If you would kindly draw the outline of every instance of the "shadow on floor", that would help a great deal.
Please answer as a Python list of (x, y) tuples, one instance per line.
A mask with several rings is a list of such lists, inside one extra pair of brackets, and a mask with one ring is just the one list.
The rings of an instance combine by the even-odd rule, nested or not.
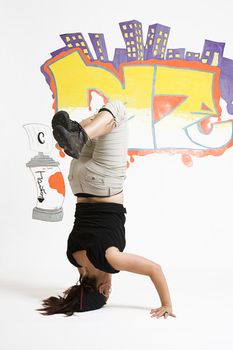
[(146, 311), (150, 311), (151, 309), (152, 308), (141, 306), (136, 305), (120, 304), (110, 304), (112, 303), (105, 305), (105, 308), (109, 308), (124, 309), (134, 309)]
[(8, 295), (11, 294), (20, 295), (26, 297), (34, 298), (40, 300), (53, 295), (55, 296), (62, 293), (65, 289), (68, 289), (68, 285), (67, 287), (55, 286), (47, 286), (45, 287), (41, 285), (35, 285), (23, 282), (17, 281), (0, 280), (0, 291), (4, 293), (5, 291)]

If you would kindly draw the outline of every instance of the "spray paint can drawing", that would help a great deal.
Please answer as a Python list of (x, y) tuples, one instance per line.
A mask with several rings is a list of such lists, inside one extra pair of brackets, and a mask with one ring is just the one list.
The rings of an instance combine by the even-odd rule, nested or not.
[(59, 168), (59, 163), (47, 155), (45, 155), (42, 151), (48, 152), (51, 148), (52, 140), (50, 129), (48, 126), (40, 124), (29, 124), (24, 126), (27, 132), (31, 149), (38, 151), (38, 154), (31, 159), (26, 165), (31, 170), (36, 184), (37, 192), (37, 202), (35, 207), (33, 208), (32, 217), (34, 219), (53, 222), (62, 220), (63, 216), (63, 210), (62, 206), (64, 201), (65, 191), (65, 186), (63, 176)]

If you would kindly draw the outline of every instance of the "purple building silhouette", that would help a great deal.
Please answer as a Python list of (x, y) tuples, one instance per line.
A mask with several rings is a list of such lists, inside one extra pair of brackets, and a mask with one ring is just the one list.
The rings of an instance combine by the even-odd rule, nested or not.
[(200, 61), (200, 53), (193, 52), (189, 51), (187, 51), (185, 56), (185, 60), (190, 61)]
[(219, 82), (221, 97), (226, 101), (227, 105), (227, 112), (231, 115), (233, 115), (233, 60), (228, 58), (223, 57), (221, 60), (221, 67), (220, 65), (221, 70)]
[(154, 58), (159, 59), (164, 59), (165, 55), (165, 52), (169, 35), (170, 31), (170, 27), (165, 26), (157, 23), (149, 26), (148, 31), (146, 43), (144, 51), (144, 56), (146, 60)]
[(77, 33), (64, 34), (60, 35), (60, 36), (66, 45), (67, 48), (78, 48), (82, 49), (83, 53), (92, 61), (93, 61), (93, 57), (85, 40), (81, 32)]
[(89, 36), (96, 54), (97, 60), (105, 62), (107, 62), (109, 61), (108, 57), (107, 50), (105, 42), (104, 34), (98, 33), (89, 33)]
[(144, 50), (143, 39), (142, 26), (141, 22), (140, 22), (136, 20), (132, 20), (132, 21), (121, 22), (119, 23), (122, 34), (126, 45), (127, 55), (127, 60), (129, 61), (142, 60), (144, 59)]
[(119, 65), (122, 63), (127, 62), (127, 50), (122, 48), (116, 48), (115, 50), (113, 62), (114, 67), (118, 70), (119, 69)]
[(185, 55), (185, 48), (179, 48), (175, 49), (168, 49), (166, 53), (166, 60), (183, 59), (184, 59)]
[(201, 58), (201, 62), (210, 65), (216, 66), (220, 66), (223, 55), (224, 47), (225, 47), (225, 43), (212, 41), (208, 40), (205, 40), (204, 46)]

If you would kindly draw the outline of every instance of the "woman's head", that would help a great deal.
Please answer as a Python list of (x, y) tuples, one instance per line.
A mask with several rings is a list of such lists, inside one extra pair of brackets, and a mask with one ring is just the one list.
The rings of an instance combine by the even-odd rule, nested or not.
[(42, 311), (42, 315), (51, 315), (56, 314), (63, 313), (68, 316), (72, 316), (74, 312), (81, 312), (95, 310), (100, 308), (106, 304), (107, 298), (97, 290), (96, 285), (96, 279), (94, 278), (83, 277), (82, 279), (80, 278), (81, 283), (73, 286), (64, 292), (64, 296), (53, 297), (43, 300), (42, 308), (36, 311)]

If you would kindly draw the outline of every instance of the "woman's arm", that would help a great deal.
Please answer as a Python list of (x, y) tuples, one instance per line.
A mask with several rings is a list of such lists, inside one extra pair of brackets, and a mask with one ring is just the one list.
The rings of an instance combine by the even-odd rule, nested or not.
[(152, 261), (138, 255), (121, 252), (115, 247), (111, 247), (106, 250), (106, 258), (112, 267), (117, 270), (126, 271), (130, 272), (144, 275), (149, 276), (153, 283), (159, 295), (161, 302), (161, 307), (157, 309), (152, 309), (151, 312), (152, 317), (160, 317), (164, 315), (165, 319), (167, 317), (166, 313), (171, 316), (176, 317), (172, 312), (172, 305), (168, 287), (166, 280), (160, 265)]

